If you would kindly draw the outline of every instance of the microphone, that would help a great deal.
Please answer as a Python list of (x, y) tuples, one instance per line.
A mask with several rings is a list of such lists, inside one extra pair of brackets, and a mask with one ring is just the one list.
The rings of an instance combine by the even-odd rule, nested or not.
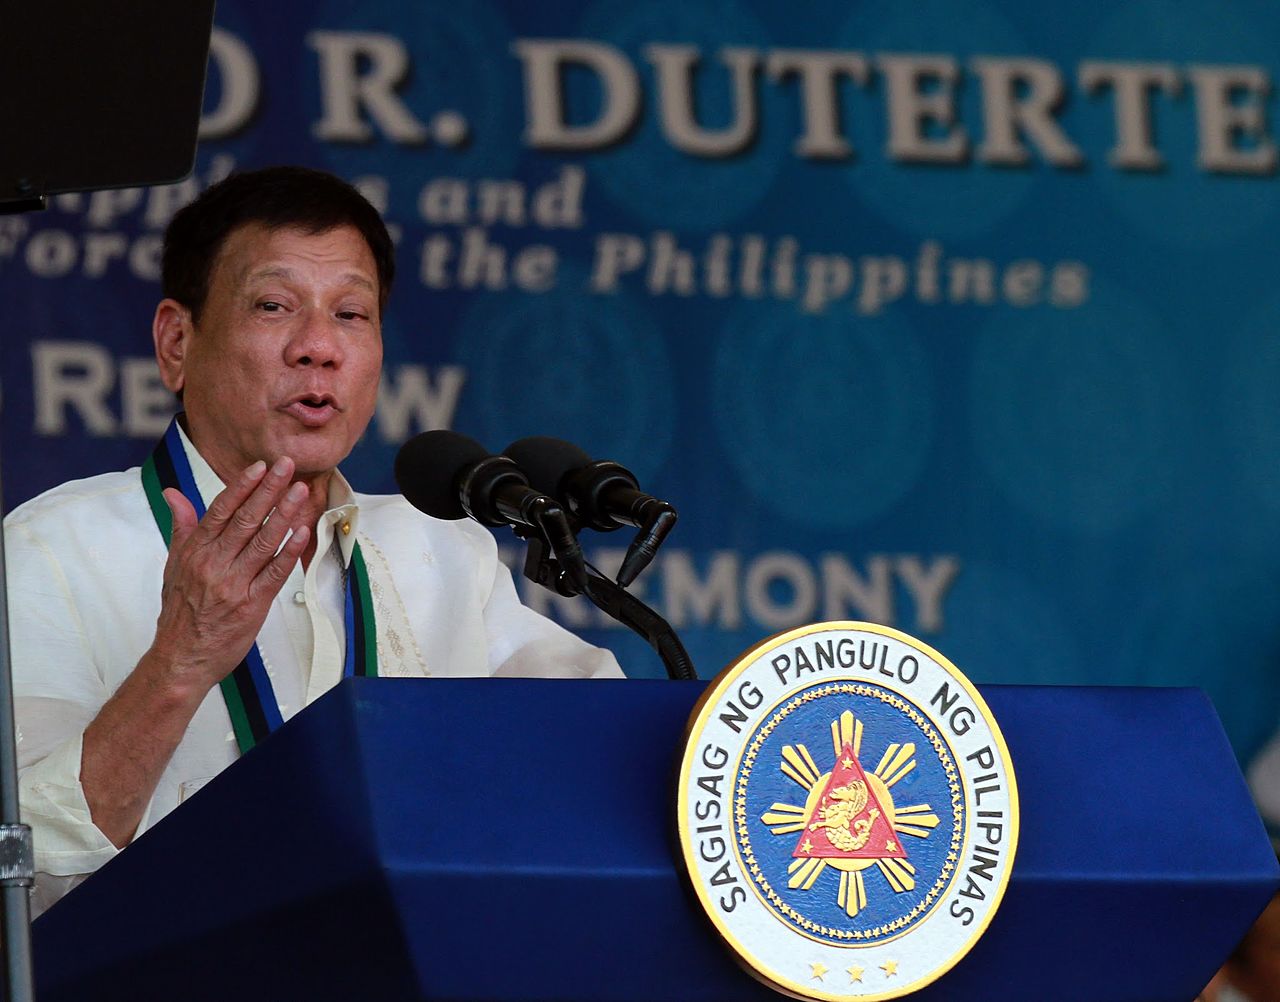
[(413, 506), (433, 517), (448, 520), (470, 517), (488, 526), (518, 525), (536, 527), (531, 509), (544, 496), (531, 488), (527, 479), (514, 462), (507, 457), (490, 455), (484, 447), (469, 437), (451, 431), (437, 430), (419, 434), (403, 445), (395, 459), (395, 478), (402, 493)]
[(522, 439), (509, 445), (504, 451), (528, 477), (531, 486), (559, 500), (580, 524), (602, 531), (612, 531), (626, 524), (641, 529), (624, 558), (616, 580), (625, 588), (650, 562), (677, 519), (677, 513), (671, 504), (640, 491), (637, 478), (620, 464), (610, 461), (595, 461), (579, 447), (560, 439), (539, 436)]
[(436, 430), (420, 433), (402, 446), (395, 460), (395, 479), (403, 495), (414, 507), (433, 517), (450, 520), (468, 517), (489, 527), (510, 526), (535, 529), (546, 539), (568, 577), (580, 592), (587, 586), (585, 559), (564, 511), (556, 501), (531, 487), (528, 480), (510, 457), (491, 454), (475, 440), (452, 431)]

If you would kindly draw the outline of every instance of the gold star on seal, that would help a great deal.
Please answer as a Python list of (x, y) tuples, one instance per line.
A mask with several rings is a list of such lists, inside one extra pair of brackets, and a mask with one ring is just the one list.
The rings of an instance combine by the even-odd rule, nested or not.
[(853, 766), (853, 762), (847, 757), (841, 762), (842, 766), (846, 769), (851, 769)]
[(887, 978), (897, 974), (898, 966), (898, 962), (895, 960), (888, 960), (883, 964), (879, 966), (883, 969)]
[(864, 972), (864, 968), (856, 965), (847, 969), (847, 973), (850, 975), (850, 983), (862, 982), (862, 976)]
[(824, 975), (829, 971), (821, 962), (815, 962), (810, 964), (812, 972), (811, 979), (822, 980)]
[(804, 842), (801, 846), (801, 850), (807, 854), (812, 852), (814, 847), (811, 841), (807, 837)]

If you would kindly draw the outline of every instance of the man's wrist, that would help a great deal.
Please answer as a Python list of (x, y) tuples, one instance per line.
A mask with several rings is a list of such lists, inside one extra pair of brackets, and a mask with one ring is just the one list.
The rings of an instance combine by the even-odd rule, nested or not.
[(218, 680), (210, 680), (208, 671), (201, 671), (199, 667), (159, 646), (153, 645), (139, 661), (131, 675), (137, 685), (145, 686), (148, 700), (159, 712), (184, 710), (192, 714)]

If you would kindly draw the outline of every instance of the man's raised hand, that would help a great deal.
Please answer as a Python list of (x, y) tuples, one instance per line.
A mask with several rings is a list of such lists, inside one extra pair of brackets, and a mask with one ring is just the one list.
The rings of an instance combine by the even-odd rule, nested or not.
[(283, 456), (268, 470), (262, 460), (251, 465), (210, 504), (203, 518), (197, 520), (192, 504), (176, 489), (163, 492), (174, 522), (163, 579), (161, 610), (152, 651), (173, 667), (172, 684), (198, 686), (201, 695), (232, 671), (252, 646), (275, 597), (311, 538), (311, 527), (297, 519), (308, 493), (305, 483), (290, 483), (295, 463)]

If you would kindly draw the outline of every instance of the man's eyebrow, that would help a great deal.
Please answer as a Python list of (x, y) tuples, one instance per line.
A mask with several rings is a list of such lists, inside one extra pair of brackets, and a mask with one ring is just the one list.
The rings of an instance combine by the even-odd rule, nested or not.
[[(297, 275), (294, 270), (285, 266), (267, 266), (260, 269), (252, 270), (245, 276), (245, 281), (252, 281), (267, 278), (279, 278), (288, 281), (296, 280)], [(347, 272), (340, 276), (341, 281), (351, 284), (360, 286), (372, 292), (377, 292), (377, 286), (363, 275), (356, 272)]]

